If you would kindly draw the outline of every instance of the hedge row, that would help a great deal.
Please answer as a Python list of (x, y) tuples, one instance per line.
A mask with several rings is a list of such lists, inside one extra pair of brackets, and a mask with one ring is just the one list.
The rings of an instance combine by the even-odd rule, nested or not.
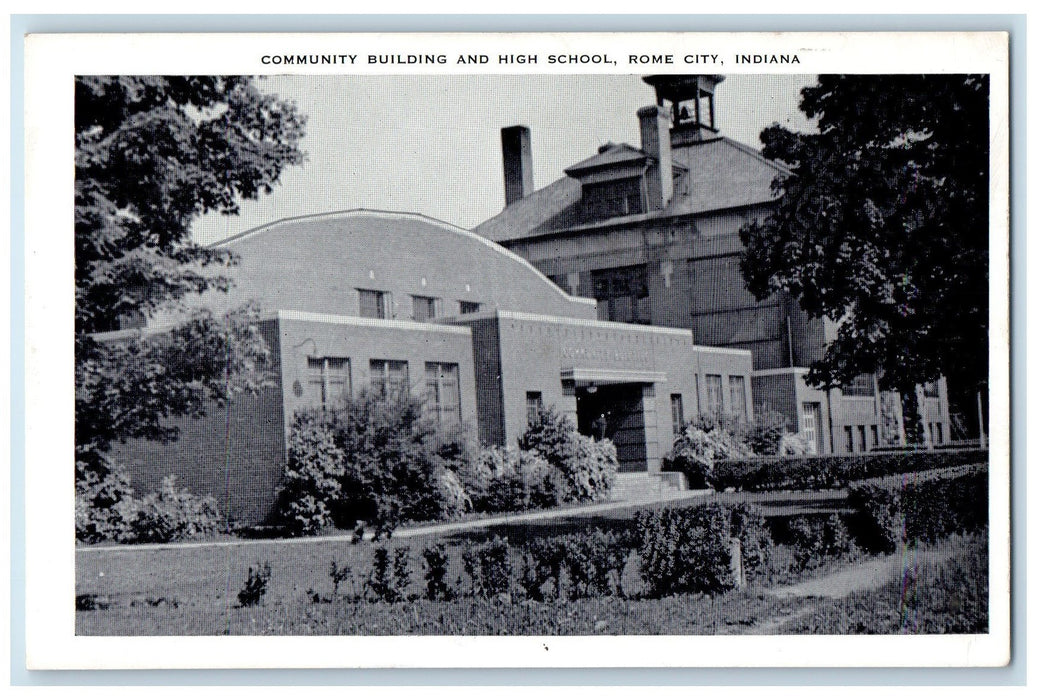
[(956, 533), (974, 532), (988, 525), (988, 469), (984, 466), (961, 474), (940, 476), (911, 483), (899, 484), (870, 483), (857, 485), (849, 490), (848, 503), (855, 510), (854, 525), (858, 542), (868, 550), (882, 552), (894, 551), (900, 543), (933, 542)]
[(866, 454), (799, 457), (756, 458), (719, 461), (714, 466), (712, 481), (715, 490), (733, 489), (746, 490), (839, 488), (853, 482), (869, 478), (982, 463), (989, 461), (988, 450), (969, 449), (963, 450), (932, 452), (871, 453)]

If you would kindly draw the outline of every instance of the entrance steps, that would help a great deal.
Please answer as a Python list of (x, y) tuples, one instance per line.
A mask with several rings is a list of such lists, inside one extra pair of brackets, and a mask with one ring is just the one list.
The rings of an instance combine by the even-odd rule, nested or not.
[(669, 497), (675, 497), (688, 490), (684, 474), (673, 472), (627, 472), (618, 474), (614, 483), (609, 500), (616, 501), (631, 502), (663, 500)]

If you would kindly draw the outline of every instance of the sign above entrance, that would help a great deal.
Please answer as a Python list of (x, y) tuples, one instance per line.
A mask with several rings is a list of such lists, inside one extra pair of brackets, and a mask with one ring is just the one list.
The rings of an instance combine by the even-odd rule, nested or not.
[(572, 368), (561, 370), (561, 377), (562, 381), (572, 381), (577, 384), (585, 383), (604, 384), (639, 383), (649, 384), (667, 381), (666, 373), (660, 372), (590, 368)]

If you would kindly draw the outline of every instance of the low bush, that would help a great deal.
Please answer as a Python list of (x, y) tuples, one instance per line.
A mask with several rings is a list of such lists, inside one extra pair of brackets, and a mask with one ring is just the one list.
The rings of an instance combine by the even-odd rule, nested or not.
[(881, 483), (865, 483), (850, 489), (847, 503), (856, 510), (853, 520), (856, 537), (861, 546), (871, 551), (884, 552), (893, 551), (900, 543), (934, 542), (952, 534), (974, 532), (988, 525), (988, 469), (984, 466), (960, 474), (940, 475), (899, 484)]
[(138, 503), (134, 497), (128, 476), (122, 468), (106, 458), (96, 456), (93, 461), (79, 460), (76, 464), (75, 497), (75, 516), (76, 538), (79, 542), (92, 543), (107, 541), (130, 541), (132, 537), (132, 524), (138, 512)]
[(803, 516), (791, 519), (787, 525), (788, 535), (788, 542), (793, 548), (793, 559), (796, 570), (800, 572), (820, 566), (828, 561), (853, 555), (857, 549), (852, 535), (840, 516), (833, 514), (822, 517)]
[(252, 607), (259, 604), (266, 593), (271, 574), (271, 568), (269, 562), (249, 568), (246, 580), (242, 588), (237, 595), (240, 607)]
[(705, 488), (711, 486), (714, 480), (714, 467), (718, 460), (750, 457), (752, 453), (745, 444), (725, 429), (719, 422), (706, 418), (699, 418), (685, 426), (676, 438), (672, 450), (663, 458), (661, 470), (684, 473), (690, 488)]
[(550, 407), (540, 411), (517, 442), (520, 450), (535, 451), (557, 472), (561, 485), (561, 501), (566, 503), (597, 500), (607, 495), (612, 487), (619, 467), (614, 445), (608, 440), (596, 441), (589, 437), (580, 435), (570, 419)]
[(721, 505), (709, 504), (700, 507), (639, 512), (636, 517), (636, 535), (642, 578), (649, 596), (655, 597), (683, 593), (714, 593), (728, 590), (736, 586), (731, 564), (730, 523), (728, 512)]
[(435, 544), (425, 548), (423, 554), (425, 589), (425, 597), (430, 600), (451, 600), (454, 596), (454, 591), (446, 581), (449, 559), (443, 544)]
[(784, 415), (775, 411), (758, 411), (745, 432), (745, 439), (746, 445), (753, 455), (782, 455), (781, 448), (786, 432), (787, 421)]
[(869, 478), (982, 463), (989, 459), (987, 450), (960, 450), (958, 451), (878, 453), (808, 457), (782, 457), (720, 460), (715, 463), (713, 470), (713, 486), (719, 490), (730, 488), (745, 490), (838, 488), (853, 482)]
[(366, 588), (371, 600), (392, 603), (398, 602), (406, 599), (407, 591), (411, 584), (412, 579), (409, 548), (401, 547), (391, 551), (385, 547), (379, 547), (374, 550), (374, 554), (371, 573), (368, 579)]
[(213, 534), (222, 521), (215, 501), (212, 497), (200, 498), (185, 490), (177, 489), (175, 476), (168, 476), (163, 479), (161, 489), (156, 493), (150, 494), (139, 502), (138, 511), (132, 523), (132, 537), (135, 542), (150, 543), (159, 543), (188, 540)]
[(737, 504), (730, 509), (731, 537), (739, 542), (741, 551), (742, 569), (746, 582), (751, 583), (759, 581), (767, 570), (773, 546), (771, 531), (766, 522), (762, 512), (758, 507), (745, 504)]
[(506, 447), (492, 446), (481, 451), (470, 467), (462, 470), (460, 474), (463, 486), (470, 497), (472, 510), (479, 512), (505, 512), (555, 506), (563, 500), (565, 489), (559, 473), (537, 452)]
[(618, 595), (623, 596), (622, 574), (633, 551), (633, 543), (627, 533), (595, 529), (589, 531), (533, 540), (527, 544), (522, 553), (523, 568), (520, 582), (528, 598), (541, 601), (550, 598), (572, 599)]
[(465, 547), (462, 552), (462, 561), (465, 574), (469, 582), (469, 592), (474, 596), (487, 598), (511, 594), (514, 569), (511, 557), (511, 552), (507, 539), (496, 536), (491, 541), (478, 545)]

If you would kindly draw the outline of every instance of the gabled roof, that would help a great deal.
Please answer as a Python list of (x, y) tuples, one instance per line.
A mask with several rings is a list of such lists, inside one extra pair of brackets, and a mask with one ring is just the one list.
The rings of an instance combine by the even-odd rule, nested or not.
[(645, 162), (648, 157), (644, 152), (628, 144), (623, 143), (617, 144), (609, 143), (602, 147), (597, 154), (565, 169), (565, 173), (571, 177), (578, 177), (580, 173), (622, 165), (631, 165)]
[[(673, 148), (673, 161), (678, 170), (688, 168), (675, 179), (673, 199), (665, 209), (593, 223), (596, 225), (678, 216), (700, 216), (715, 211), (771, 202), (778, 198), (771, 186), (777, 176), (790, 174), (789, 170), (780, 164), (764, 158), (757, 150), (726, 137), (721, 137)], [(580, 182), (570, 177), (563, 177), (507, 207), (500, 213), (474, 228), (476, 232), (494, 241), (505, 241), (566, 231), (587, 224), (579, 218)], [(594, 161), (593, 157), (576, 165)], [(640, 150), (626, 147), (643, 154)]]

